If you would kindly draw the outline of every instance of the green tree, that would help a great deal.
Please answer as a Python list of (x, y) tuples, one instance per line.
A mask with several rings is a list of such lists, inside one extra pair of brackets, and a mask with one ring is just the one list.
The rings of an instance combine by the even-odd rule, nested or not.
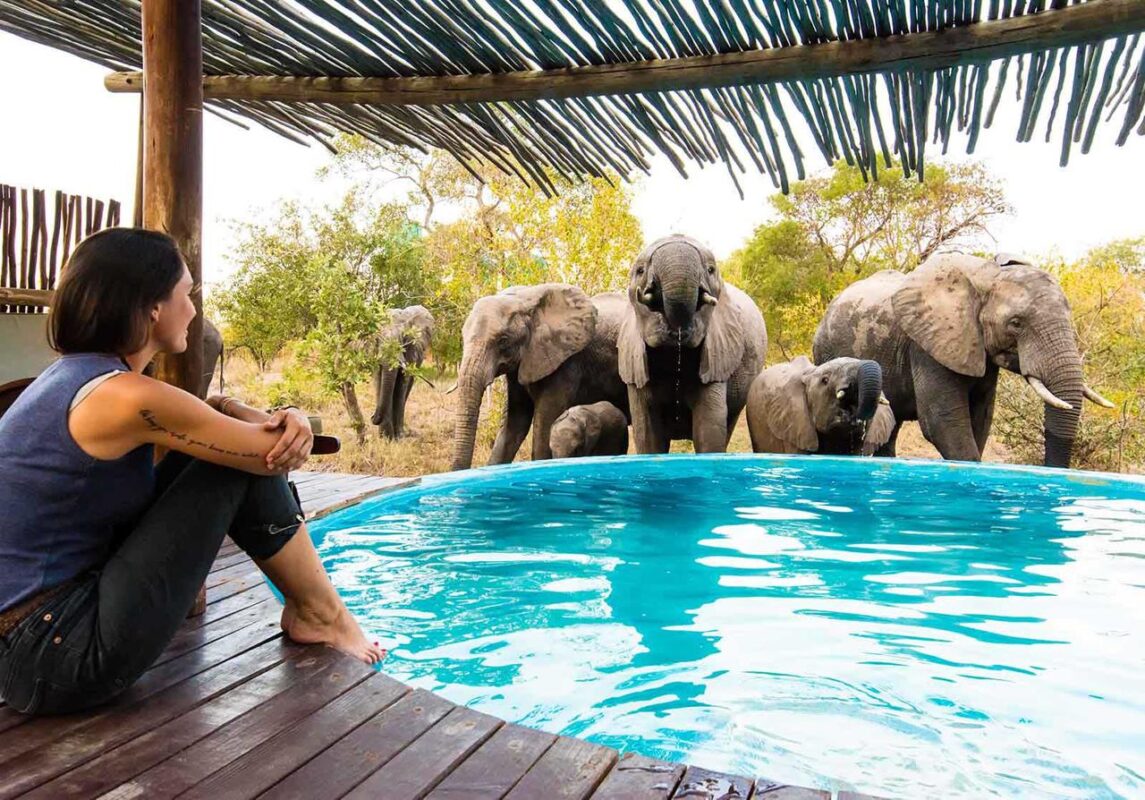
[(233, 345), (249, 346), (263, 370), (288, 341), (301, 341), (300, 357), (324, 391), (340, 397), (360, 438), (366, 430), (354, 386), (365, 378), (381, 356), (377, 334), (384, 322), (386, 309), (422, 301), (437, 287), (423, 272), (424, 247), (418, 226), (410, 221), (404, 207), (394, 204), (368, 205), (354, 192), (349, 192), (338, 206), (309, 212), (290, 202), (283, 205), (273, 223), (239, 225), (238, 269), (231, 281), (217, 293), (217, 304)]

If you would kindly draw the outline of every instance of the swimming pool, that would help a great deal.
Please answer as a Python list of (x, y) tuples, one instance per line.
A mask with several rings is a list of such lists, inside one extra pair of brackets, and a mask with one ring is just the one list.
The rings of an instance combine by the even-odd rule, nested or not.
[(724, 455), (587, 459), (514, 465), (427, 478), (414, 487), (385, 494), (317, 521), (310, 530), (337, 587), (365, 628), (391, 645), (387, 674), (509, 720), (663, 758), (796, 784), (908, 797), (1130, 797), (1145, 794), (1145, 481), (1091, 473), (899, 460)]

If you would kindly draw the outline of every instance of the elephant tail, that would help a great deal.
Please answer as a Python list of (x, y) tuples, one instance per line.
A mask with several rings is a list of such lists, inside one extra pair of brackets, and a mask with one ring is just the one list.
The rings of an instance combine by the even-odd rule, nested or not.
[(859, 397), (857, 415), (860, 420), (870, 420), (876, 412), (882, 390), (882, 373), (880, 365), (876, 361), (865, 360), (859, 365), (858, 382), (858, 393)]

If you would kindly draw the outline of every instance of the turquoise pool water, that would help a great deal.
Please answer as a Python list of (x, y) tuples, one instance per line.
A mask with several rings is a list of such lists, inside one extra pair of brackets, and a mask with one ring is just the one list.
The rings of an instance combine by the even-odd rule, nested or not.
[(351, 610), (393, 650), (383, 669), (395, 677), (506, 719), (660, 757), (793, 783), (906, 797), (1145, 797), (1145, 482), (1098, 474), (896, 460), (744, 456), (669, 456), (577, 460), (492, 468), (431, 478), (327, 517), (311, 527), (324, 561)]

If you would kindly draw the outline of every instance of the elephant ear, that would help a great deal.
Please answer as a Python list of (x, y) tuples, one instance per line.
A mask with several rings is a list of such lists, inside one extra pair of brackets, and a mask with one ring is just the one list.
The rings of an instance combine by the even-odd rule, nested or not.
[(731, 287), (724, 283), (702, 346), (699, 378), (703, 384), (726, 381), (741, 363), (745, 347), (743, 323)]
[(960, 374), (976, 377), (984, 376), (986, 367), (986, 355), (982, 329), (979, 320), (981, 301), (978, 291), (954, 258), (938, 257), (925, 263), (908, 275), (892, 297), (892, 306), (898, 321), (909, 337), (942, 365)]
[(534, 383), (548, 376), (569, 358), (587, 346), (595, 332), (597, 312), (587, 295), (577, 287), (561, 284), (552, 284), (541, 288), (536, 294), (529, 335), (524, 347), (518, 372), (518, 380), (523, 384)]
[(812, 421), (810, 408), (807, 402), (804, 378), (814, 367), (807, 357), (801, 356), (787, 363), (774, 366), (761, 373), (760, 378), (764, 383), (764, 411), (768, 426), (776, 437), (801, 451), (816, 452), (819, 445), (817, 432)]
[(644, 387), (649, 381), (646, 347), (640, 328), (636, 310), (629, 301), (620, 326), (617, 343), (619, 375), (624, 383), (640, 388)]
[(888, 441), (896, 425), (896, 420), (889, 404), (880, 401), (874, 415), (868, 424), (861, 453), (866, 456), (872, 455)]

